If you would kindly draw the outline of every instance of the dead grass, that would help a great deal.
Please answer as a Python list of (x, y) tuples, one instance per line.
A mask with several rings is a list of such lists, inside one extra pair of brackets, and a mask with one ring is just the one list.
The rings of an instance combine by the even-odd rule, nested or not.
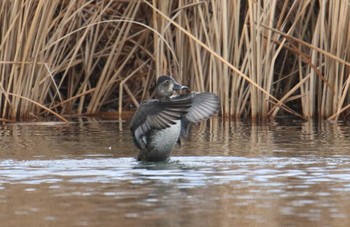
[(213, 92), (219, 95), (221, 100), (221, 116), (233, 118), (250, 118), (254, 120), (273, 118), (279, 115), (292, 115), (307, 119), (319, 117), (336, 120), (347, 117), (350, 105), (349, 88), (349, 70), (350, 14), (348, 1), (256, 1), (252, 0), (242, 1), (197, 0), (159, 1), (113, 1), (5, 0), (0, 2), (1, 33), (0, 38), (0, 121), (29, 120), (36, 116), (55, 115), (62, 120), (65, 114), (91, 114), (111, 108), (118, 110), (120, 114), (131, 106), (137, 106), (139, 101), (152, 97), (152, 89), (156, 77), (162, 74), (171, 74), (182, 83), (190, 86), (192, 90)]

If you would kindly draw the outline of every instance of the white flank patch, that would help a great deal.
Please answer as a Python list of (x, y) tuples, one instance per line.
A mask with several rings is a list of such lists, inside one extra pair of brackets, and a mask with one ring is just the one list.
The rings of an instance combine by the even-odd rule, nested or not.
[(152, 144), (155, 149), (153, 150), (156, 152), (166, 153), (170, 153), (173, 148), (175, 145), (180, 135), (181, 127), (181, 121), (179, 120), (175, 122), (177, 123), (173, 125), (156, 133), (153, 137), (153, 139)]

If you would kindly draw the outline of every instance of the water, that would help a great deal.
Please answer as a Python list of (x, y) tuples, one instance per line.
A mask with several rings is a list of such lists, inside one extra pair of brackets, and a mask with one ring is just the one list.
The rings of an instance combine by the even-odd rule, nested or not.
[(69, 125), (52, 123), (46, 124), (20, 124), (0, 126), (0, 218), (2, 226), (263, 226), (350, 226), (350, 127), (343, 123), (307, 123), (288, 119), (259, 125), (247, 123), (231, 122), (214, 119), (193, 128), (189, 139), (182, 142), (181, 147), (176, 147), (174, 155), (168, 163), (140, 163), (135, 160), (136, 152), (126, 123), (122, 126), (125, 130), (120, 133), (118, 123), (114, 121), (99, 121), (92, 119), (81, 120)]

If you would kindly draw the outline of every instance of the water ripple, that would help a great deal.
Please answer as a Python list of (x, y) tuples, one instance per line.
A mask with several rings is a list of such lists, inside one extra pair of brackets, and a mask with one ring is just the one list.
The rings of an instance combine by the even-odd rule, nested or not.
[(49, 183), (62, 181), (64, 180), (77, 183), (96, 182), (126, 181), (144, 183), (147, 181), (156, 181), (182, 187), (195, 187), (204, 186), (208, 184), (226, 184), (245, 181), (246, 184), (253, 185), (277, 186), (285, 179), (293, 179), (294, 182), (298, 180), (304, 183), (305, 185), (316, 184), (320, 182), (342, 182), (344, 187), (348, 187), (350, 180), (350, 156), (318, 157), (306, 157), (292, 158), (270, 157), (251, 158), (243, 157), (222, 157), (218, 156), (212, 157), (173, 157), (169, 163), (147, 163), (145, 164), (136, 162), (134, 158), (96, 158), (74, 159), (39, 160), (15, 160), (9, 159), (0, 161), (0, 183), (16, 183), (39, 184), (45, 182)]

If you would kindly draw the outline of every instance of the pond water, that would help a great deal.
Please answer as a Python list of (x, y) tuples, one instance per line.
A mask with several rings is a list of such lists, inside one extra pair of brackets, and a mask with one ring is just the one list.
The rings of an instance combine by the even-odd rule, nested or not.
[[(168, 163), (140, 163), (135, 160), (137, 150), (133, 145), (127, 122), (122, 125), (112, 120), (80, 119), (71, 124), (12, 124), (0, 126), (0, 218), (2, 226), (263, 226), (350, 226), (350, 127), (344, 123), (335, 123), (325, 122), (317, 123), (296, 121), (289, 118), (264, 124), (225, 121), (218, 118), (214, 118), (193, 128), (189, 138), (176, 147), (174, 154)], [(124, 130), (118, 131), (121, 126)]]

